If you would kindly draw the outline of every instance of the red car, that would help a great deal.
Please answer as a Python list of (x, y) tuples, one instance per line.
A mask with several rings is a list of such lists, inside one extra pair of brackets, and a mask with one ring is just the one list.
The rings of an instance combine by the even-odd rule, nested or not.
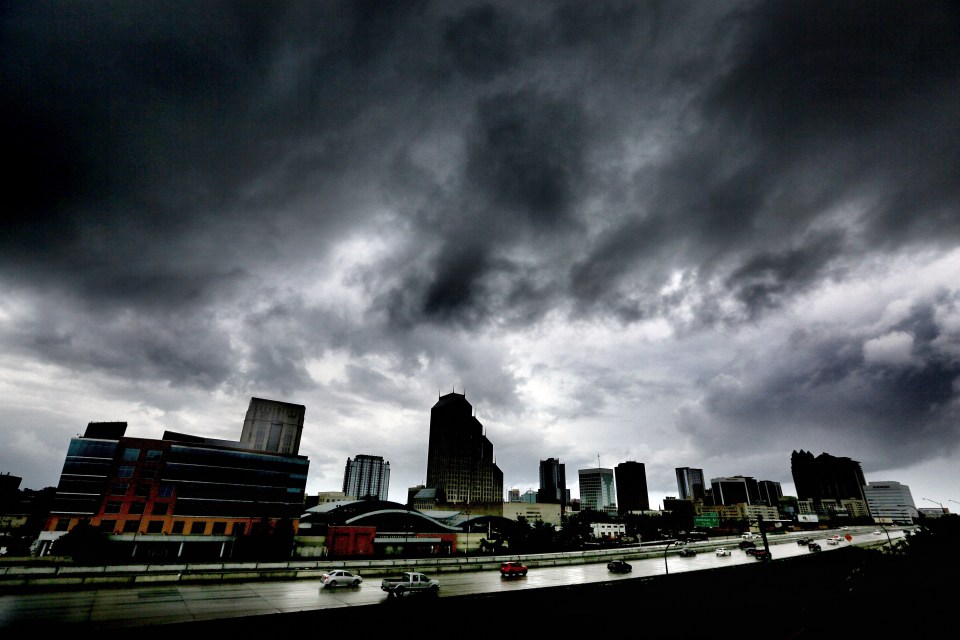
[(528, 570), (527, 566), (518, 561), (509, 561), (501, 563), (499, 570), (502, 577), (521, 576), (525, 576)]

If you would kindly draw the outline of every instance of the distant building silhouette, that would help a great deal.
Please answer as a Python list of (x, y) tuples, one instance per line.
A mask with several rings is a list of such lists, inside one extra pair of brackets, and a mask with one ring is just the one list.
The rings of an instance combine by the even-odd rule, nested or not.
[(711, 488), (715, 505), (732, 505), (742, 503), (749, 505), (756, 505), (761, 503), (760, 494), (758, 484), (754, 478), (745, 476), (731, 476), (711, 479)]
[(386, 501), (388, 496), (390, 475), (390, 463), (380, 456), (359, 454), (352, 459), (348, 458), (346, 463), (343, 484), (343, 493), (360, 499), (374, 497)]
[(801, 450), (791, 452), (791, 469), (798, 500), (811, 500), (817, 503), (823, 500), (865, 499), (863, 487), (866, 483), (860, 463), (845, 457), (837, 457), (824, 453), (816, 457), (810, 452)]
[(253, 397), (250, 402), (243, 425), (240, 442), (251, 449), (289, 454), (298, 454), (305, 415), (305, 406)]
[(618, 464), (615, 468), (616, 501), (619, 512), (624, 513), (649, 510), (649, 499), (644, 464), (636, 461), (627, 461)]
[(778, 507), (783, 496), (781, 484), (778, 482), (767, 480), (758, 481), (759, 497), (760, 502), (769, 506)]
[(426, 487), (435, 490), (438, 505), (468, 510), (475, 514), (482, 513), (501, 516), (503, 505), (503, 474), (495, 462), (492, 445), (485, 435), (481, 424), (474, 415), (472, 405), (466, 400), (465, 394), (452, 393), (441, 396), (431, 410), (426, 479)]
[(539, 462), (539, 489), (537, 493), (537, 502), (549, 504), (561, 504), (561, 515), (569, 501), (569, 492), (566, 486), (565, 471), (565, 465), (555, 458), (549, 458)]

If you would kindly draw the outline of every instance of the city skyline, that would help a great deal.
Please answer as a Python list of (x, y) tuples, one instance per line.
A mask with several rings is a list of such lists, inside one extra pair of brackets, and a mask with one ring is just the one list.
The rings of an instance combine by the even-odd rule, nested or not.
[(293, 445), (311, 461), (307, 492), (337, 489), (348, 458), (363, 451), (391, 461), (390, 499), (404, 503), (407, 488), (426, 483), (430, 407), (447, 392), (466, 394), (508, 487), (538, 488), (538, 460), (556, 458), (566, 465), (571, 496), (579, 496), (577, 470), (633, 460), (644, 463), (651, 506), (677, 493), (675, 468), (698, 468), (712, 478), (743, 474), (777, 483), (794, 495), (788, 455), (800, 450), (855, 458), (869, 481), (897, 481), (910, 487), (920, 504), (960, 502), (960, 228), (960, 43), (956, 2), (743, 1), (642, 3), (604, 1), (231, 4), (13, 2), (0, 16), (3, 128), (11, 157), (0, 249), (0, 467), (34, 490), (57, 482), (69, 441), (90, 421), (124, 421), (148, 439), (169, 431), (237, 441), (250, 398), (268, 398), (306, 408), (302, 426), (264, 434), (266, 447)]

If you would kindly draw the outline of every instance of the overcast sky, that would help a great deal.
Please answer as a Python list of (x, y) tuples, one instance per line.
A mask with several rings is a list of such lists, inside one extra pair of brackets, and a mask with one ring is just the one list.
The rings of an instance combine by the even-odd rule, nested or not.
[(93, 421), (127, 421), (129, 436), (159, 438), (165, 429), (237, 441), (251, 396), (306, 405), (301, 453), (310, 459), (307, 492), (340, 491), (347, 457), (379, 454), (391, 463), (390, 500), (405, 502), (407, 487), (424, 482), (430, 411), (441, 394), (464, 391), (492, 443), (507, 489), (537, 489), (539, 460), (559, 457), (576, 498), (578, 469), (644, 462), (652, 506), (677, 493), (675, 467), (700, 467), (707, 478), (742, 475), (779, 482), (795, 496), (789, 456), (797, 449), (857, 459), (868, 480), (908, 484), (918, 507), (960, 507), (960, 6), (951, 2), (412, 2), (5, 2), (0, 13), (5, 216), (0, 241), (0, 472), (22, 477), (21, 489), (57, 485), (69, 441)]

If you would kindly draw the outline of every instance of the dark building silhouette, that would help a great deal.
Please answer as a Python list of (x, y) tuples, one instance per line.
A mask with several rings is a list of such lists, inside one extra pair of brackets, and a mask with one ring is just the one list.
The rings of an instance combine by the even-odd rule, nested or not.
[(779, 506), (780, 501), (783, 497), (782, 489), (779, 482), (766, 480), (758, 481), (759, 496), (760, 502), (769, 506)]
[(802, 450), (791, 452), (791, 471), (799, 500), (812, 500), (818, 502), (825, 499), (833, 499), (837, 500), (850, 499), (865, 500), (863, 488), (866, 483), (860, 463), (846, 457), (836, 457), (823, 452), (816, 457), (810, 452)]
[(649, 499), (644, 464), (636, 461), (627, 461), (619, 464), (615, 467), (615, 481), (618, 511), (622, 513), (637, 511), (649, 511)]
[(540, 485), (537, 495), (537, 503), (561, 504), (561, 514), (568, 503), (568, 491), (566, 487), (565, 472), (565, 465), (555, 458), (549, 458), (545, 460), (541, 460), (539, 464), (539, 481)]
[(495, 463), (492, 445), (483, 432), (483, 426), (474, 415), (472, 405), (466, 400), (465, 395), (452, 392), (441, 397), (431, 410), (426, 480), (426, 487), (435, 490), (437, 501), (443, 500), (444, 505), (471, 511), (475, 514), (484, 512), (502, 514), (503, 500), (503, 473)]
[(675, 469), (676, 473), (679, 498), (690, 500), (703, 500), (705, 497), (706, 486), (702, 469), (685, 467)]
[(743, 476), (716, 478), (711, 479), (711, 488), (715, 505), (732, 505), (742, 503), (750, 505), (765, 504), (761, 499), (758, 483), (754, 478)]

